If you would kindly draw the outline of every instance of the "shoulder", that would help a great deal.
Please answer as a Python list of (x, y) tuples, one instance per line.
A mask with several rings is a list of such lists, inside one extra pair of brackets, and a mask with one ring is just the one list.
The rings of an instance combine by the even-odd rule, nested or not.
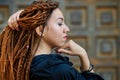
[(57, 71), (63, 69), (67, 70), (67, 69), (71, 68), (72, 64), (73, 63), (69, 62), (69, 58), (68, 57), (64, 57), (60, 55), (56, 54), (52, 54), (48, 55), (41, 55), (34, 57), (32, 62), (31, 65), (30, 70), (33, 71), (37, 71), (45, 69), (50, 69), (55, 68), (53, 69)]
[[(59, 67), (59, 68), (62, 68), (62, 65), (63, 67), (72, 66), (72, 63), (71, 62), (69, 62), (69, 58), (68, 57), (63, 57), (63, 56), (57, 54), (50, 54), (50, 55), (40, 55), (33, 58), (33, 60), (31, 64), (31, 70), (32, 68), (36, 68), (39, 67), (39, 70), (42, 67), (46, 68), (46, 67)], [(58, 66), (58, 65), (60, 65)], [(60, 67), (59, 66), (60, 66)]]
[(49, 78), (47, 77), (51, 78), (49, 77), (55, 78), (55, 76), (62, 76), (71, 70), (72, 66), (72, 63), (70, 63), (68, 58), (66, 57), (65, 57), (58, 55), (53, 54), (51, 55), (44, 55), (36, 56), (33, 60), (31, 64), (30, 71), (31, 80), (34, 76), (35, 79), (35, 77), (39, 77), (40, 78), (44, 76), (44, 77)]

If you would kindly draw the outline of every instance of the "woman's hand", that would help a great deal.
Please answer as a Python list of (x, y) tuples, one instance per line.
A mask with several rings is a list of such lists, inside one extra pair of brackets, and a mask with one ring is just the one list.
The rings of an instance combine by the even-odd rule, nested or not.
[(8, 22), (9, 27), (13, 29), (14, 30), (19, 30), (17, 20), (19, 20), (19, 17), (20, 13), (24, 10), (20, 10), (18, 11), (11, 16), (9, 17)]
[[(84, 71), (89, 70), (90, 66), (90, 63), (87, 53), (84, 48), (83, 48), (73, 41), (71, 40), (67, 42), (66, 43), (62, 48), (58, 49), (58, 52), (63, 53), (74, 56), (79, 56), (82, 67), (82, 71)], [(91, 72), (94, 72), (92, 69)]]
[(69, 40), (69, 41), (65, 43), (65, 44), (62, 48), (58, 49), (58, 52), (63, 53), (74, 56), (79, 56), (86, 55), (87, 54), (84, 48), (83, 48), (76, 43), (72, 40)]

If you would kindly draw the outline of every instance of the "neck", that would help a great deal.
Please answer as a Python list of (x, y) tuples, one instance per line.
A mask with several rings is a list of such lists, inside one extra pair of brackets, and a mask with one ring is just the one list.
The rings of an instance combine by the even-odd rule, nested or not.
[(50, 54), (52, 49), (44, 40), (41, 40), (41, 41), (35, 54), (35, 57), (37, 55), (46, 54)]

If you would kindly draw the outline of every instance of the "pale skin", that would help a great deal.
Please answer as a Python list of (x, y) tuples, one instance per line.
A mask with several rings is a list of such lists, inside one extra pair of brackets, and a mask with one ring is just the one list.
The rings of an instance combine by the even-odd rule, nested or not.
[[(70, 30), (66, 25), (64, 22), (64, 17), (60, 9), (59, 8), (55, 9), (52, 13), (51, 16), (48, 20), (48, 22), (46, 26), (45, 27), (43, 34), (43, 38), (42, 38), (39, 46), (36, 52), (35, 57), (36, 55), (45, 54), (50, 54), (50, 53), (52, 49), (57, 47), (57, 50), (59, 54), (62, 53), (67, 54), (73, 56), (79, 56), (79, 57), (83, 70), (88, 70), (90, 65), (90, 63), (87, 53), (84, 48), (83, 48), (72, 40), (67, 40), (67, 32), (71, 31)], [(21, 9), (20, 11), (19, 11), (11, 16), (8, 21), (8, 25), (14, 30), (18, 30), (19, 32), (19, 30), (18, 26), (17, 21), (19, 18), (19, 16), (22, 11)], [(35, 29), (37, 34), (40, 36), (41, 36), (41, 33), (43, 29), (40, 27), (42, 26), (38, 27)], [(90, 72), (94, 72), (93, 70)]]

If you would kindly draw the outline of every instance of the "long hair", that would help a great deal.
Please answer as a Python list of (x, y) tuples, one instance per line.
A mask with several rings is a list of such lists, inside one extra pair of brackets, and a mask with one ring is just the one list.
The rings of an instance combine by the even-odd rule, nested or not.
[(20, 19), (18, 21), (20, 31), (12, 30), (8, 25), (3, 31), (0, 35), (0, 80), (29, 80), (29, 75), (31, 62), (35, 54), (36, 49), (37, 50), (39, 43), (41, 39), (40, 36), (37, 35), (35, 31), (35, 28), (41, 26), (45, 26), (48, 19), (52, 13), (53, 10), (57, 8), (58, 8), (59, 3), (50, 0), (44, 1), (40, 0), (38, 1), (34, 1), (31, 5), (24, 9), (20, 15)]

